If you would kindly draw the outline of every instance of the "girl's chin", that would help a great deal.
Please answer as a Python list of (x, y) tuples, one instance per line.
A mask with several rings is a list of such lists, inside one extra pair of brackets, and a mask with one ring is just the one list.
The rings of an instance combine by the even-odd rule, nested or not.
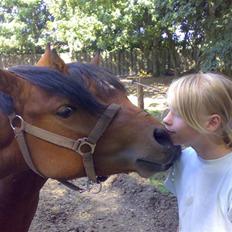
[(176, 146), (181, 145), (182, 147), (183, 144), (179, 142), (174, 142), (172, 143)]
[(173, 137), (171, 137), (172, 139), (172, 141), (174, 145), (178, 145), (185, 146), (185, 143), (179, 139), (177, 139)]
[(177, 145), (186, 146), (184, 147), (188, 146), (190, 146), (185, 143), (187, 142), (188, 143), (185, 139), (178, 136), (177, 135), (176, 133), (171, 133), (170, 136), (172, 141), (174, 145)]
[(180, 145), (180, 140), (176, 138), (175, 134), (170, 134), (171, 139), (174, 145)]

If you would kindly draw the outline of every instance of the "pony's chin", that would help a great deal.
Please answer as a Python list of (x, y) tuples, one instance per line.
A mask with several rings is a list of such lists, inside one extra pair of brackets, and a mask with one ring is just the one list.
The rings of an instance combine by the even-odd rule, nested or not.
[(152, 162), (147, 160), (139, 159), (137, 159), (135, 163), (135, 167), (137, 172), (141, 177), (148, 178), (152, 176), (156, 173), (160, 171), (161, 170), (157, 170), (157, 163)]

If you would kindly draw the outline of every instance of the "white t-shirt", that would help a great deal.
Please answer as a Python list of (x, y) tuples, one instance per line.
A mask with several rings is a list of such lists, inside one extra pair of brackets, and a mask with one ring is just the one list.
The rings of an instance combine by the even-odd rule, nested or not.
[(176, 161), (174, 165), (171, 169), (167, 179), (165, 182), (165, 186), (177, 197), (179, 214), (179, 231), (184, 232), (232, 232), (232, 153), (230, 153), (221, 158), (210, 160), (204, 160), (198, 156), (194, 149), (190, 148), (186, 148), (182, 152), (180, 159)]

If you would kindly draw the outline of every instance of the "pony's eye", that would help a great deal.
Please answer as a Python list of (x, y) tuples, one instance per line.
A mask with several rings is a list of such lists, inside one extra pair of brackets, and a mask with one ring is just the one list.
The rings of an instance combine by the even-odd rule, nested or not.
[(56, 115), (57, 115), (63, 118), (67, 118), (71, 116), (76, 110), (76, 108), (72, 106), (63, 106), (61, 107), (60, 107), (56, 113)]

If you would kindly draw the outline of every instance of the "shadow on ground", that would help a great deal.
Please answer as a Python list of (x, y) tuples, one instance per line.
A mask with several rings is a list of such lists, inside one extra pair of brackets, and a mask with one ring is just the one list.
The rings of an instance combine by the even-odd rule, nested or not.
[[(143, 179), (136, 174), (127, 175), (122, 174), (111, 176), (103, 185), (103, 191), (97, 194), (87, 192), (82, 194), (74, 192), (61, 185), (55, 181), (49, 180), (42, 190), (40, 200), (39, 207), (29, 232), (38, 232), (42, 231), (57, 232), (134, 232), (143, 232), (147, 231), (158, 232), (171, 232), (176, 231), (177, 225), (177, 211), (175, 198), (169, 194), (159, 192), (155, 187), (150, 184), (148, 180)], [(84, 180), (76, 180), (77, 183)]]

